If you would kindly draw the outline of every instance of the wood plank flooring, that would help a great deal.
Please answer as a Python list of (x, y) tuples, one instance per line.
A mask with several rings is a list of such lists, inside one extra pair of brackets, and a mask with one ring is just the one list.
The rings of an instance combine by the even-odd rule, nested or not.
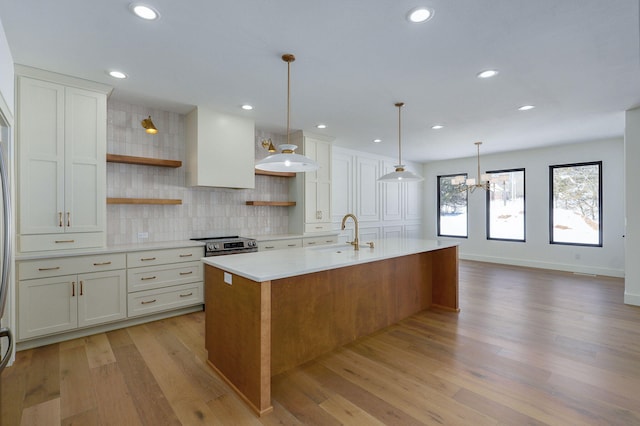
[(274, 412), (258, 419), (228, 387), (207, 367), (204, 346), (204, 313), (201, 312), (20, 352), (14, 365), (2, 374), (2, 425), (303, 425), (544, 425), (640, 425), (640, 307), (623, 305), (623, 282), (619, 279), (583, 276), (573, 274), (460, 261), (460, 314), (428, 310), (273, 378)]

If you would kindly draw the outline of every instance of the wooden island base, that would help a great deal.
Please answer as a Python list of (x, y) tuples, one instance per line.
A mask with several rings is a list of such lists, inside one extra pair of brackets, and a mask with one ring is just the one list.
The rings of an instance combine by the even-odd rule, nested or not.
[(372, 333), (428, 308), (435, 307), (458, 311), (458, 263), (457, 246), (426, 252), (264, 282), (256, 282), (237, 275), (232, 276), (231, 285), (224, 281), (225, 271), (205, 264), (206, 344), (209, 363), (260, 416), (271, 411), (271, 377), (292, 368), (340, 346)]

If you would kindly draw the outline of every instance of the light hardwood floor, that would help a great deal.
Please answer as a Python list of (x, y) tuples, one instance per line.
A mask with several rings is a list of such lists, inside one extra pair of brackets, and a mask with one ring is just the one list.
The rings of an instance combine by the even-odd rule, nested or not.
[(460, 265), (460, 314), (428, 310), (272, 379), (274, 412), (258, 419), (206, 365), (204, 345), (204, 313), (197, 313), (17, 353), (17, 363), (3, 374), (2, 425), (15, 425), (268, 425), (283, 424), (416, 425), (420, 424), (503, 425), (640, 425), (640, 308), (623, 305), (623, 280), (462, 261)]

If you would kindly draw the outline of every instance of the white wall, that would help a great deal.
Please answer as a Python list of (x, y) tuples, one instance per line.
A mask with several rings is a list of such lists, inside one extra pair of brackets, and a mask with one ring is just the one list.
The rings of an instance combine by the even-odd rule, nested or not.
[[(485, 226), (485, 191), (470, 193), (468, 199), (468, 239), (440, 238), (460, 241), (460, 258), (483, 261), (593, 274), (622, 277), (625, 269), (624, 252), (624, 208), (623, 139), (615, 139), (557, 146), (540, 149), (516, 151), (492, 155), (481, 155), (481, 171), (517, 168), (525, 168), (526, 184), (526, 243), (487, 240)], [(603, 177), (603, 247), (586, 247), (549, 244), (549, 185), (548, 178), (550, 165), (596, 161), (603, 161), (602, 169)], [(469, 177), (476, 178), (476, 156), (467, 158), (424, 164), (425, 188), (425, 227), (427, 238), (437, 238), (437, 175), (469, 173)]]
[(0, 22), (0, 99), (1, 97), (0, 103), (4, 103), (11, 115), (14, 115), (14, 69), (13, 60), (1, 21)]
[(640, 192), (636, 186), (640, 180), (640, 169), (637, 164), (640, 157), (640, 108), (626, 111), (624, 150), (625, 161), (624, 165), (625, 173), (625, 219), (626, 223), (625, 238), (626, 267), (625, 282), (625, 294), (624, 299), (625, 303), (636, 305), (640, 306), (640, 264), (638, 256), (640, 252), (640, 221), (637, 214), (640, 210)]

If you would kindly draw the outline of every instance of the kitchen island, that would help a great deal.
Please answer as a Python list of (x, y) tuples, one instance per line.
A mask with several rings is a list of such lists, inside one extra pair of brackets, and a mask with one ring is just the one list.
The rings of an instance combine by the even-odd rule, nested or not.
[(410, 239), (387, 239), (376, 242), (374, 249), (363, 245), (357, 252), (351, 245), (345, 244), (203, 258), (205, 269), (206, 347), (210, 364), (259, 415), (271, 411), (271, 377), (301, 364), (342, 345), (386, 327), (420, 311), (434, 307), (458, 312), (458, 258), (457, 245), (430, 240)]

